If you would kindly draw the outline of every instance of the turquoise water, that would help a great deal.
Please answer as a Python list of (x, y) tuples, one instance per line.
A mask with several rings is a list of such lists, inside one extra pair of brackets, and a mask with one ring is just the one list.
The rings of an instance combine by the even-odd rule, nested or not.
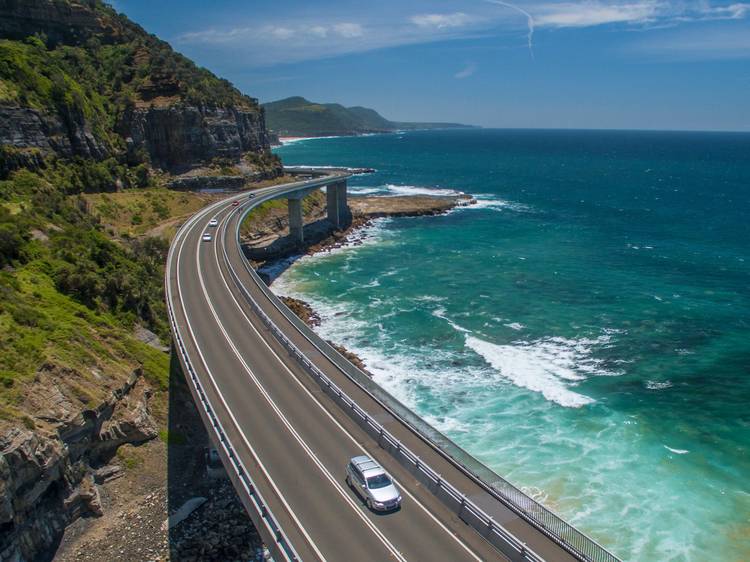
[(359, 354), (382, 385), (475, 456), (627, 560), (750, 560), (750, 173), (750, 135), (695, 133), (476, 130), (440, 131), (299, 141), (277, 149), (285, 163), (375, 167), (378, 173), (351, 179), (352, 192), (388, 194), (461, 191), (475, 195), (479, 204), (437, 217), (380, 220), (362, 234), (362, 243), (300, 260), (275, 283), (275, 291), (307, 299), (324, 317), (319, 332)]

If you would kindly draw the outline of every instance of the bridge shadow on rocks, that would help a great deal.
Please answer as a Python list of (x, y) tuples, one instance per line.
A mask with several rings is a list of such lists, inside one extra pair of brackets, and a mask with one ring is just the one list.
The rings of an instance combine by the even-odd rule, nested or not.
[(252, 241), (243, 243), (243, 252), (247, 258), (260, 262), (284, 258), (295, 255), (300, 255), (320, 245), (339, 242), (345, 238), (347, 229), (352, 223), (351, 216), (340, 228), (336, 229), (326, 217), (305, 224), (303, 231), (304, 240), (301, 245), (287, 233), (279, 236), (272, 241), (256, 246)]
[(184, 561), (258, 560), (263, 548), (260, 539), (225, 473), (220, 461), (213, 459), (211, 442), (192, 397), (178, 359), (173, 348), (170, 363), (167, 452), (167, 500), (170, 517), (169, 536), (170, 559)]

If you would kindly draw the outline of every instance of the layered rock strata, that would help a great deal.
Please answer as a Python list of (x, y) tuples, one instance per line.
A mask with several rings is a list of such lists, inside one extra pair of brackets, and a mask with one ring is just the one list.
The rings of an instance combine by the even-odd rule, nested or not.
[(34, 560), (55, 549), (66, 526), (82, 515), (101, 516), (101, 506), (94, 471), (112, 458), (118, 447), (125, 443), (140, 443), (156, 437), (157, 431), (149, 409), (151, 391), (140, 370), (136, 370), (122, 386), (114, 390), (109, 398), (92, 408), (82, 410), (70, 399), (61, 379), (72, 374), (50, 365), (44, 366), (27, 396), (25, 405), (38, 413), (34, 416), (48, 430), (13, 427), (0, 436), (0, 558), (3, 562)]

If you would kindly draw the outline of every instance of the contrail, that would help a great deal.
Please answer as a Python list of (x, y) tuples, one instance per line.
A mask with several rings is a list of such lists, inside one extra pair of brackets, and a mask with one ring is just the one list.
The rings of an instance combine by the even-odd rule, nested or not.
[(520, 13), (526, 17), (528, 29), (527, 40), (529, 50), (532, 59), (534, 59), (533, 45), (534, 23), (532, 15), (523, 9), (513, 4), (499, 0), (484, 0), (490, 3), (510, 8)]

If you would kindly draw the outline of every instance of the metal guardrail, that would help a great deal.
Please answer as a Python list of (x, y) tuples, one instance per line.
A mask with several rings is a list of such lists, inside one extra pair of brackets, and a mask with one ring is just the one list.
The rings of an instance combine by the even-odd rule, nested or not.
[(436, 495), (464, 520), (514, 561), (543, 562), (543, 558), (539, 556), (488, 516), (475, 504), (458, 491), (405, 446), (381, 425), (374, 420), (343, 391), (310, 361), (276, 325), (271, 319), (255, 302), (241, 283), (234, 269), (228, 262), (228, 257), (224, 248), (225, 258), (234, 281), (240, 287), (247, 302), (269, 330), (307, 372), (313, 376), (324, 391), (334, 398), (355, 421), (377, 440), (378, 444), (389, 452)]
[[(276, 297), (250, 266), (241, 251), (246, 270), (255, 283), (279, 312), (295, 325), (306, 339), (374, 400), (418, 435), (437, 452), (506, 506), (579, 560), (590, 562), (620, 562), (619, 558), (503, 478), (475, 461), (476, 464), (492, 475), (493, 484), (489, 484), (467, 465), (444, 451), (434, 438), (438, 435), (457, 450), (461, 449), (436, 431), (431, 436), (414, 422), (418, 417), (383, 390), (377, 397), (360, 378), (370, 379), (323, 341)], [(411, 463), (426, 478), (425, 482), (447, 506), (456, 509), (460, 517), (471, 524), (463, 515), (473, 514), (475, 528), (488, 539), (487, 532), (512, 548), (519, 560), (542, 560), (538, 556), (497, 524), (477, 506), (469, 501), (401, 444), (379, 424), (372, 419), (317, 368), (303, 354), (272, 321), (250, 296), (230, 262), (224, 247), (224, 258), (235, 282), (250, 305), (277, 339), (320, 384), (339, 401), (358, 423), (367, 429), (377, 428), (378, 443), (390, 443), (389, 449), (402, 464)], [(239, 229), (244, 216), (258, 204), (299, 188), (295, 183), (289, 188), (254, 199), (251, 204), (235, 212), (242, 212), (235, 229), (235, 240), (240, 244)], [(335, 181), (329, 177), (301, 183), (308, 187), (312, 184), (321, 185)], [(336, 175), (335, 182), (347, 178), (350, 174)], [(393, 404), (398, 404), (398, 413), (391, 405), (384, 402), (384, 398)]]
[[(295, 562), (300, 560), (299, 556), (271, 512), (247, 469), (234, 451), (226, 436), (225, 431), (202, 387), (200, 380), (190, 361), (177, 324), (172, 305), (170, 280), (171, 262), (174, 246), (171, 246), (168, 256), (165, 278), (165, 289), (168, 296), (167, 303), (170, 324), (176, 345), (180, 355), (181, 362), (187, 370), (189, 375), (188, 380), (192, 384), (201, 406), (217, 438), (226, 466), (228, 462), (235, 474), (236, 478), (241, 484), (256, 512), (265, 525), (269, 536), (274, 538), (275, 544), (272, 550), (272, 554), (290, 562)], [(177, 230), (175, 240), (183, 228), (192, 222), (188, 221)]]

